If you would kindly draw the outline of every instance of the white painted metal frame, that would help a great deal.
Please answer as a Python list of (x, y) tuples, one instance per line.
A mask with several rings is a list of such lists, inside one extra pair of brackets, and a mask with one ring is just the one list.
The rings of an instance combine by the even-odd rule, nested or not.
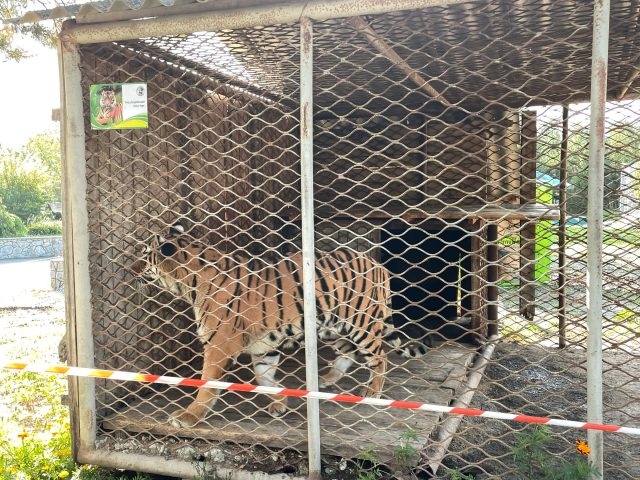
[[(459, 3), (463, 0), (400, 0), (393, 2), (374, 0), (341, 0), (329, 2), (315, 1), (297, 4), (272, 5), (262, 7), (93, 25), (68, 23), (60, 34), (59, 54), (61, 75), (62, 124), (65, 236), (65, 295), (71, 363), (84, 367), (93, 367), (93, 357), (89, 279), (84, 127), (82, 101), (83, 97), (77, 45), (193, 32), (203, 30), (227, 29), (269, 24), (300, 22), (302, 35), (301, 74), (301, 99), (302, 125), (303, 243), (305, 274), (305, 290), (313, 287), (309, 255), (313, 250), (313, 201), (311, 161), (312, 157), (312, 19), (319, 20)], [(589, 182), (588, 239), (588, 371), (589, 379), (588, 402), (588, 421), (602, 423), (602, 235), (604, 144), (604, 123), (606, 91), (609, 0), (596, 0), (594, 10)], [(138, 468), (151, 472), (190, 476), (197, 474), (189, 462), (146, 457), (141, 455), (96, 451), (95, 444), (96, 439), (94, 381), (90, 379), (72, 379), (71, 385), (75, 458), (82, 462), (107, 464), (122, 468)], [(309, 424), (310, 471), (312, 478), (320, 472), (320, 449), (317, 401), (308, 400)], [(315, 390), (317, 386), (317, 367), (313, 350), (315, 335), (307, 335), (307, 368), (308, 388)], [(601, 472), (603, 464), (602, 432), (590, 431), (591, 461)], [(233, 478), (286, 478), (263, 474), (235, 472)], [(314, 309), (313, 295), (305, 295), (305, 313)], [(306, 329), (315, 328), (315, 321), (306, 321)]]
[[(603, 288), (602, 272), (603, 258), (604, 167), (605, 145), (605, 123), (609, 30), (610, 0), (596, 0), (594, 9), (591, 79), (590, 144), (589, 152), (587, 228), (587, 323), (588, 327), (587, 350), (587, 421), (595, 423), (603, 423), (602, 334), (603, 304), (602, 292)], [(591, 450), (589, 461), (599, 472), (603, 472), (603, 431), (589, 430), (588, 439)]]

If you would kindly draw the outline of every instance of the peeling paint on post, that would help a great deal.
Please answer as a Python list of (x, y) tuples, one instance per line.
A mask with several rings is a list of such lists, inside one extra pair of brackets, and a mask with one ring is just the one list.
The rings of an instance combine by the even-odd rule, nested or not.
[[(311, 19), (305, 17), (300, 20), (300, 80), (301, 170), (301, 202), (304, 310), (306, 381), (308, 390), (318, 390), (317, 342), (315, 292), (315, 244), (313, 200), (313, 36), (313, 27)], [(307, 416), (308, 428), (307, 433), (309, 461), (309, 479), (319, 479), (321, 470), (319, 403), (317, 399), (308, 399), (307, 404)]]
[(134, 21), (122, 21), (99, 24), (70, 24), (63, 32), (74, 43), (83, 44), (100, 43), (166, 35), (176, 35), (201, 31), (214, 31), (224, 29), (245, 28), (297, 22), (302, 18), (308, 18), (316, 20), (326, 20), (334, 18), (343, 18), (361, 15), (371, 15), (403, 10), (408, 10), (462, 3), (466, 0), (349, 0), (334, 0), (330, 2), (317, 0), (304, 3), (288, 3), (207, 12), (189, 13), (164, 17), (145, 18)]
[[(594, 6), (592, 60), (589, 163), (588, 172), (587, 247), (587, 323), (589, 331), (587, 342), (587, 417), (589, 422), (599, 422), (603, 421), (602, 355), (602, 255), (604, 188), (605, 118), (607, 81), (610, 0), (597, 0)], [(591, 449), (589, 461), (599, 472), (603, 472), (603, 432), (589, 431), (588, 442)]]

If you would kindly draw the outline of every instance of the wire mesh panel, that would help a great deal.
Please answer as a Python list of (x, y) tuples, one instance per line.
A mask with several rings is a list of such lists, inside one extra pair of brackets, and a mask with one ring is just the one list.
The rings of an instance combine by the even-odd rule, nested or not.
[[(586, 417), (588, 125), (591, 51), (592, 6), (574, 2), (473, 2), (416, 10), (314, 22), (313, 167), (317, 330), (320, 340), (318, 356), (323, 390), (580, 420)], [(81, 47), (83, 89), (95, 84), (146, 82), (149, 94), (149, 129), (137, 130), (86, 130), (91, 292), (96, 367), (297, 388), (305, 386), (301, 255), (300, 132), (300, 27), (287, 24), (144, 39)], [(320, 439), (324, 478), (551, 478), (567, 471), (582, 479), (589, 471), (584, 432), (361, 405), (322, 403), (320, 413)], [(250, 470), (306, 476), (307, 422), (304, 400), (234, 392), (197, 393), (189, 388), (96, 381), (97, 450), (153, 455), (190, 462), (199, 473)], [(605, 209), (603, 275), (603, 297), (605, 422), (638, 427), (637, 254), (639, 120), (636, 45), (637, 18), (630, 2), (617, 2), (612, 12), (608, 121), (606, 127)], [(605, 435), (604, 477), (637, 479), (640, 473), (635, 437)]]

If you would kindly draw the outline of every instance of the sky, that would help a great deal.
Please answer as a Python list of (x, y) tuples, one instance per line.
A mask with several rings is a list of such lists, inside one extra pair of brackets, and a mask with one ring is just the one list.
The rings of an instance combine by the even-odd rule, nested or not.
[(60, 107), (60, 95), (57, 56), (55, 49), (45, 47), (29, 42), (20, 45), (29, 51), (32, 56), (19, 62), (11, 61), (0, 62), (0, 90), (1, 94), (0, 135), (0, 146), (6, 148), (19, 148), (24, 145), (31, 136), (53, 130), (58, 133), (59, 123), (51, 121), (51, 111)]

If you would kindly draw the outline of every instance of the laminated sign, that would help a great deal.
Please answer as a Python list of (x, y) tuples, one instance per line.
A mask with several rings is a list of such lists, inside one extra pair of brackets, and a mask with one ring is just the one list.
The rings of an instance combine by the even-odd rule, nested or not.
[(95, 84), (90, 86), (90, 109), (92, 129), (125, 129), (148, 128), (147, 95), (147, 83), (123, 83), (121, 84)]

